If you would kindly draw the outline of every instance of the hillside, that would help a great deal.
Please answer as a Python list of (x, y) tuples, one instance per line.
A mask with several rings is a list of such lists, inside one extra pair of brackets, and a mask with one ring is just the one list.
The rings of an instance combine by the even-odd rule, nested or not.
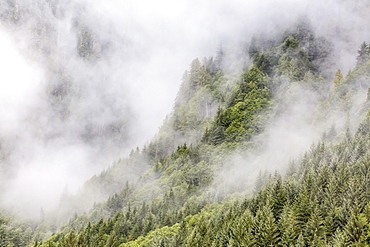
[[(33, 58), (45, 74), (38, 95), (24, 94), (22, 100), (7, 110), (22, 109), (13, 124), (6, 123), (0, 133), (0, 246), (38, 246), (42, 247), (73, 246), (363, 246), (370, 245), (370, 150), (370, 48), (363, 30), (369, 6), (365, 1), (338, 1), (332, 10), (334, 16), (338, 13), (357, 14), (346, 18), (359, 25), (356, 29), (331, 19), (321, 25), (318, 14), (312, 11), (273, 23), (257, 17), (245, 30), (239, 29), (219, 44), (213, 57), (194, 58), (183, 74), (173, 106), (153, 138), (142, 144), (158, 121), (159, 110), (150, 94), (165, 95), (149, 65), (155, 63), (154, 71), (167, 65), (166, 74), (179, 69), (181, 62), (171, 65), (169, 57), (176, 49), (163, 50), (152, 33), (130, 19), (123, 27), (132, 32), (122, 32), (106, 19), (94, 18), (94, 6), (81, 2), (38, 1), (36, 5), (6, 0), (0, 8), (1, 23), (14, 34), (16, 44), (25, 35), (27, 47), (22, 47), (21, 54)], [(323, 8), (315, 3), (302, 9)], [(85, 181), (77, 190), (77, 176)], [(358, 48), (357, 53), (350, 49), (355, 43)], [(238, 14), (225, 7), (225, 13)], [(141, 40), (151, 37), (149, 44)], [(49, 202), (54, 202), (54, 207), (47, 207)]]
[[(367, 243), (369, 218), (368, 214), (367, 169), (369, 162), (369, 116), (365, 117), (369, 104), (367, 95), (369, 86), (366, 73), (370, 67), (367, 44), (364, 54), (358, 53), (358, 65), (345, 77), (339, 69), (331, 79), (322, 68), (328, 64), (333, 55), (330, 50), (330, 41), (315, 37), (308, 22), (302, 22), (273, 40), (253, 39), (248, 47), (245, 61), (251, 60), (241, 72), (232, 72), (223, 66), (223, 50), (214, 58), (193, 60), (183, 79), (172, 113), (167, 117), (155, 138), (146, 146), (133, 150), (129, 156), (116, 162), (99, 175), (89, 180), (80, 194), (66, 198), (60, 206), (61, 210), (69, 208), (70, 212), (60, 215), (57, 221), (46, 218), (34, 232), (32, 236), (54, 235), (47, 240), (36, 242), (34, 246), (254, 246), (338, 246)], [(311, 130), (317, 138), (300, 149), (291, 149), (286, 158), (281, 158), (277, 155), (287, 141), (279, 138), (289, 138), (289, 131), (298, 139), (294, 145), (300, 143), (299, 135), (303, 135)], [(92, 191), (94, 198), (109, 196), (106, 201), (94, 205), (93, 209), (87, 213), (81, 212), (80, 201), (90, 197)], [(73, 212), (78, 212), (64, 227), (56, 231), (59, 222)]]

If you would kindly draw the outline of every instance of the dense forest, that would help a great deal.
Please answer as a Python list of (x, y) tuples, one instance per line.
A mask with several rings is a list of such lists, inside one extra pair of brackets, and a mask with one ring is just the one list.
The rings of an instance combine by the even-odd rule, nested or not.
[[(357, 54), (352, 54), (358, 63), (347, 73), (336, 67), (335, 59), (338, 55), (330, 38), (317, 34), (308, 18), (302, 16), (294, 25), (272, 35), (261, 31), (246, 41), (231, 62), (227, 55), (229, 47), (219, 45), (214, 57), (195, 58), (184, 73), (172, 111), (166, 117), (154, 138), (144, 146), (133, 148), (129, 155), (116, 160), (100, 173), (91, 177), (76, 194), (64, 193), (57, 208), (52, 213), (41, 210), (39, 218), (22, 218), (5, 209), (0, 212), (0, 246), (67, 247), (83, 246), (110, 247), (141, 246), (370, 246), (370, 45), (365, 41), (359, 46)], [(48, 92), (51, 107), (61, 123), (65, 122), (73, 108), (72, 102), (82, 99), (84, 94), (74, 91), (72, 82), (63, 81), (64, 72), (59, 71), (59, 76)], [(100, 131), (92, 119), (83, 136), (85, 142), (96, 142), (103, 138), (107, 143), (105, 150), (120, 143), (127, 135), (128, 122), (114, 118), (108, 127)], [(82, 60), (94, 63), (104, 51), (88, 30), (76, 23), (76, 28), (80, 28), (77, 50)]]

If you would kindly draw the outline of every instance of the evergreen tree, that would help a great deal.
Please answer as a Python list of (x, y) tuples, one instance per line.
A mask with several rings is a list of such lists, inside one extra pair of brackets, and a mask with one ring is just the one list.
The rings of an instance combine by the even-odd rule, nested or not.
[(337, 85), (341, 84), (344, 80), (343, 74), (342, 74), (340, 69), (338, 69), (336, 73), (333, 81), (335, 85)]
[(365, 42), (363, 42), (360, 47), (358, 51), (357, 62), (357, 66), (361, 65), (368, 61), (369, 61), (370, 57), (370, 46)]
[(253, 228), (253, 232), (256, 242), (257, 243), (261, 246), (276, 246), (280, 242), (280, 238), (278, 228), (274, 217), (271, 208), (267, 205), (262, 208), (258, 210), (254, 221)]

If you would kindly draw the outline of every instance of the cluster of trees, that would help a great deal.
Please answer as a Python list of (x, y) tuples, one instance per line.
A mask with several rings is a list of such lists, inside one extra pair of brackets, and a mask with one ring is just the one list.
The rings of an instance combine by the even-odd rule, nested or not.
[(265, 181), (266, 185), (257, 194), (254, 198), (244, 200), (214, 214), (201, 213), (197, 216), (198, 220), (195, 226), (185, 220), (167, 246), (364, 246), (370, 244), (370, 218), (369, 189), (370, 173), (369, 132), (363, 130), (368, 130), (370, 123), (368, 118), (354, 137), (346, 136), (341, 143), (327, 146), (323, 143), (319, 143), (308, 152), (298, 166), (291, 166), (284, 178), (277, 174), (272, 175)]
[[(49, 239), (43, 240), (33, 233), (32, 245), (44, 247), (61, 246), (254, 246), (335, 246), (365, 245), (370, 243), (370, 148), (370, 114), (353, 135), (349, 130), (345, 133), (337, 132), (334, 127), (298, 162), (290, 164), (285, 175), (262, 173), (257, 181), (254, 196), (228, 199), (214, 183), (215, 174), (227, 163), (227, 157), (237, 151), (246, 152), (253, 147), (253, 138), (264, 130), (269, 120), (273, 120), (281, 100), (275, 97), (280, 85), (288, 79), (317, 88), (317, 81), (324, 84), (325, 79), (321, 78), (320, 66), (326, 63), (330, 56), (328, 43), (316, 38), (306, 22), (302, 22), (296, 28), (273, 40), (262, 41), (255, 37), (248, 51), (253, 63), (238, 74), (228, 74), (222, 70), (223, 50), (219, 51), (217, 57), (203, 60), (195, 59), (185, 74), (173, 111), (166, 119), (157, 136), (145, 147), (132, 151), (129, 157), (120, 160), (103, 172), (86, 183), (85, 190), (99, 190), (99, 194), (110, 194), (108, 199), (94, 206), (90, 212), (72, 218), (62, 229), (55, 231)], [(369, 67), (358, 67), (345, 78), (340, 72), (335, 76), (340, 81), (318, 107), (321, 115), (334, 109), (346, 113), (350, 112), (351, 96), (352, 88)], [(67, 198), (64, 205), (75, 203), (73, 198)], [(46, 218), (41, 225), (46, 228), (51, 228)], [(332, 78), (326, 78), (327, 85), (333, 85)], [(14, 240), (14, 246), (23, 246)]]
[(249, 54), (253, 60), (254, 64), (264, 73), (269, 75), (271, 78), (286, 77), (294, 81), (299, 81), (304, 80), (307, 73), (320, 73), (322, 68), (331, 63), (330, 57), (332, 53), (330, 42), (322, 38), (317, 38), (314, 33), (308, 21), (302, 20), (295, 28), (286, 32), (281, 36), (268, 39), (265, 37), (254, 37), (249, 48)]
[(34, 230), (31, 223), (26, 222), (22, 222), (22, 223), (16, 221), (16, 220), (2, 214), (0, 214), (0, 246), (8, 247), (13, 246), (26, 246), (32, 241), (34, 234)]
[(253, 67), (243, 74), (243, 79), (241, 83), (234, 87), (233, 94), (226, 109), (219, 108), (213, 124), (211, 128), (205, 130), (202, 141), (208, 144), (218, 145), (224, 142), (237, 142), (250, 140), (255, 134), (260, 133), (264, 125), (263, 114), (268, 108), (270, 104), (270, 92), (268, 88), (268, 77), (256, 67)]
[(154, 201), (149, 205), (144, 203), (141, 207), (129, 208), (125, 213), (119, 212), (114, 217), (91, 224), (79, 231), (71, 230), (66, 234), (62, 233), (54, 236), (44, 245), (35, 244), (35, 246), (257, 246), (364, 246), (370, 243), (370, 151), (370, 111), (368, 117), (353, 136), (346, 132), (341, 142), (334, 144), (320, 143), (314, 146), (303, 157), (298, 165), (292, 163), (284, 176), (277, 173), (269, 175), (262, 175), (256, 183), (261, 189), (256, 191), (256, 195), (250, 199), (226, 201), (221, 204), (211, 204), (212, 199), (203, 195), (196, 200), (188, 200), (180, 210), (175, 210), (180, 200), (172, 190), (164, 196), (162, 201)]

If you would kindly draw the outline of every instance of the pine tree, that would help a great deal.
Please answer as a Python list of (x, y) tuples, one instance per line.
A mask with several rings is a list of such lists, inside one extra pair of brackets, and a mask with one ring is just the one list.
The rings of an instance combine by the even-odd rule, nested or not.
[[(312, 243), (316, 242), (317, 243), (319, 242), (324, 238), (323, 233), (324, 233), (323, 228), (323, 221), (319, 211), (317, 209), (311, 214), (310, 218), (305, 227), (304, 235), (307, 240), (308, 243)], [(312, 244), (312, 246), (318, 246), (320, 245), (316, 245)]]
[(253, 233), (255, 237), (256, 243), (257, 243), (261, 246), (275, 246), (279, 244), (280, 238), (277, 224), (276, 224), (274, 216), (270, 206), (267, 205), (257, 211), (253, 226)]
[(358, 51), (357, 62), (357, 66), (361, 65), (368, 61), (369, 61), (370, 57), (370, 46), (365, 42), (363, 42), (360, 47)]
[(270, 200), (272, 203), (272, 208), (274, 215), (275, 218), (279, 218), (280, 215), (286, 203), (287, 199), (286, 193), (283, 187), (282, 183), (282, 179), (280, 175), (276, 173), (275, 176), (275, 180), (273, 184), (269, 190), (270, 190), (271, 196)]
[(365, 233), (367, 233), (366, 231), (368, 227), (368, 222), (364, 215), (357, 212), (357, 210), (353, 210), (347, 222), (347, 224), (344, 228), (344, 230), (349, 239), (349, 243), (358, 244), (364, 244), (366, 237)]
[(230, 230), (232, 238), (231, 237), (230, 243), (234, 246), (255, 246), (256, 242), (254, 241), (254, 237), (252, 233), (253, 217), (249, 209), (246, 209), (244, 213), (238, 217), (238, 215), (236, 219), (232, 224), (230, 224), (231, 229)]
[(294, 246), (294, 242), (295, 244), (297, 237), (298, 239), (298, 233), (297, 222), (294, 215), (293, 211), (288, 207), (285, 207), (281, 215), (279, 222), (279, 227), (281, 234), (281, 244), (282, 246), (287, 247)]
[(342, 74), (340, 69), (338, 69), (334, 77), (333, 82), (335, 85), (339, 85), (344, 81), (344, 77), (343, 74)]
[(77, 243), (78, 242), (77, 237), (74, 230), (72, 229), (69, 233), (64, 236), (61, 241), (62, 245), (62, 246), (69, 247), (74, 247), (78, 246)]

